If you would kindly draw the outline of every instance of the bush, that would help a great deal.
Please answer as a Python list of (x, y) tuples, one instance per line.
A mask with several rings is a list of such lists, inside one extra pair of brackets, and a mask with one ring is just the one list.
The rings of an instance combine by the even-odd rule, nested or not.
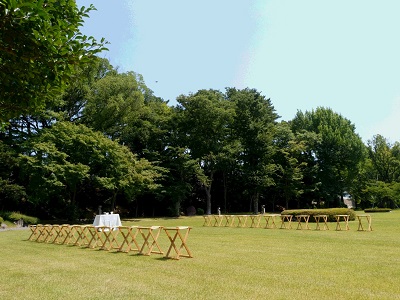
[(364, 212), (368, 213), (381, 212), (391, 212), (391, 209), (389, 208), (372, 208), (368, 209), (364, 209)]
[(24, 224), (30, 225), (31, 224), (37, 224), (39, 223), (39, 219), (38, 218), (24, 215), (17, 212), (1, 212), (0, 215), (3, 219), (14, 223), (21, 219), (23, 220)]
[(204, 210), (201, 208), (197, 208), (196, 210), (196, 214), (199, 215), (204, 215)]
[(4, 220), (1, 216), (0, 219), (0, 224), (4, 222)]
[(350, 215), (349, 220), (355, 220), (356, 216), (354, 210), (346, 208), (331, 208), (329, 209), (306, 209), (292, 210), (288, 210), (282, 211), (281, 215), (310, 215), (310, 222), (314, 222), (316, 220), (312, 217), (315, 215), (328, 215), (328, 221), (331, 222), (336, 222), (335, 215)]

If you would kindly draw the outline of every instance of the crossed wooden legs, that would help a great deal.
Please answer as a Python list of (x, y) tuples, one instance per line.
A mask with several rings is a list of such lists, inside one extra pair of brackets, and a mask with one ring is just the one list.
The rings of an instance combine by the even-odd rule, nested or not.
[[(164, 231), (165, 231), (171, 243), (165, 257), (179, 260), (181, 256), (182, 257), (187, 257), (191, 258), (193, 257), (186, 243), (187, 238), (189, 233), (191, 229), (191, 227), (183, 226), (179, 227), (164, 227)], [(176, 255), (174, 257), (171, 252), (173, 248)], [(182, 254), (182, 253), (183, 248), (186, 252), (186, 254)], [(179, 248), (177, 247), (176, 242), (180, 244)], [(184, 232), (184, 235), (182, 236), (181, 232)]]
[[(137, 228), (139, 232), (142, 236), (144, 240), (142, 247), (140, 249), (139, 253), (145, 255), (149, 255), (152, 253), (163, 254), (163, 252), (160, 247), (157, 241), (157, 240), (162, 228), (161, 226), (152, 226), (150, 227), (137, 227)], [(154, 246), (157, 247), (158, 251), (157, 250), (153, 250)], [(146, 251), (144, 250), (147, 249)]]

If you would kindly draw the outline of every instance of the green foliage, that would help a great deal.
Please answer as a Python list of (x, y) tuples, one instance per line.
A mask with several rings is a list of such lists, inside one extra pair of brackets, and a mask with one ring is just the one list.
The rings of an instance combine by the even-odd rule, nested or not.
[(364, 212), (369, 213), (386, 212), (390, 212), (393, 210), (389, 208), (370, 208), (368, 209), (364, 209)]
[(4, 220), (0, 215), (0, 224), (4, 222)]
[(350, 215), (349, 220), (355, 220), (356, 216), (356, 214), (354, 210), (345, 208), (331, 208), (327, 209), (307, 209), (289, 210), (285, 210), (280, 214), (285, 215), (310, 215), (310, 222), (314, 222), (314, 220), (313, 216), (316, 215), (328, 215), (328, 221), (331, 222), (336, 222), (335, 215)]
[(24, 223), (28, 225), (33, 224), (37, 224), (39, 223), (39, 219), (35, 217), (25, 215), (18, 212), (0, 211), (0, 218), (5, 218), (3, 219), (14, 223), (21, 219), (25, 222)]
[(318, 136), (314, 141), (311, 152), (304, 152), (304, 162), (311, 162), (310, 167), (314, 168), (308, 172), (308, 176), (318, 179), (305, 179), (315, 183), (315, 191), (312, 198), (317, 199), (323, 198), (334, 205), (339, 205), (338, 200), (344, 192), (352, 189), (359, 174), (361, 163), (365, 157), (365, 146), (362, 142), (361, 138), (355, 133), (355, 126), (348, 120), (330, 109), (320, 107), (315, 110), (303, 113), (299, 111), (291, 123), (291, 127), (295, 134), (304, 134), (304, 132), (313, 132)]
[(200, 208), (197, 208), (196, 210), (196, 214), (199, 215), (204, 215), (204, 209)]
[(105, 49), (103, 40), (99, 43), (92, 37), (88, 37), (81, 34), (79, 29), (83, 24), (83, 20), (94, 7), (78, 9), (75, 2), (70, 0), (40, 0), (36, 1), (24, 0), (18, 1), (0, 0), (0, 81), (2, 85), (0, 89), (0, 122), (6, 122), (9, 118), (24, 114), (43, 108), (45, 103), (62, 90), (67, 82), (74, 74), (73, 66), (86, 63), (92, 59), (93, 55)]
[(95, 132), (83, 125), (77, 125), (67, 122), (58, 122), (50, 128), (42, 131), (40, 135), (34, 138), (26, 145), (25, 154), (21, 155), (21, 165), (29, 182), (29, 191), (32, 199), (37, 205), (50, 206), (52, 201), (61, 201), (64, 205), (57, 204), (61, 208), (67, 205), (74, 207), (80, 206), (76, 202), (77, 193), (87, 185), (92, 186), (100, 193), (109, 193), (108, 203), (114, 208), (117, 194), (122, 193), (131, 198), (145, 190), (150, 190), (158, 186), (155, 181), (160, 175), (160, 170), (144, 159), (139, 159), (125, 147), (105, 137), (100, 132)]

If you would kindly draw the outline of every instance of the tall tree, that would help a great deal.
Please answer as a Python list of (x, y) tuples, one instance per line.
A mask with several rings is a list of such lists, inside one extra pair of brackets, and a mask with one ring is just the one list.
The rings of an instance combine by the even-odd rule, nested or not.
[[(359, 173), (361, 163), (364, 159), (365, 155), (365, 146), (359, 136), (355, 131), (355, 127), (349, 120), (327, 108), (320, 107), (315, 110), (303, 113), (299, 111), (291, 122), (292, 126), (292, 130), (296, 133), (313, 132), (319, 135), (320, 142), (317, 143), (313, 152), (313, 158), (318, 165), (317, 173), (318, 181), (321, 183), (319, 192), (321, 196), (331, 203), (339, 206), (343, 201), (343, 194), (346, 190), (350, 192)], [(341, 197), (341, 203), (337, 202)]]
[(105, 49), (103, 39), (98, 43), (94, 38), (82, 35), (79, 28), (83, 25), (83, 20), (94, 7), (84, 8), (78, 8), (74, 0), (24, 0), (16, 1), (0, 0), (0, 7), (0, 112), (0, 122), (5, 122), (10, 118), (23, 114), (29, 113), (42, 108), (47, 101), (55, 96), (65, 87), (65, 83), (74, 75), (74, 66), (90, 61), (94, 55)]
[(227, 141), (228, 137), (231, 133), (231, 126), (233, 115), (233, 111), (231, 105), (220, 91), (212, 90), (201, 90), (196, 93), (188, 96), (183, 95), (177, 98), (178, 103), (179, 125), (178, 124), (182, 140), (184, 144), (182, 146), (187, 148), (192, 158), (198, 161), (199, 165), (208, 179), (202, 183), (206, 196), (206, 213), (210, 215), (212, 211), (211, 194), (211, 189), (215, 173), (218, 169), (221, 162), (221, 157), (226, 154)]
[(266, 98), (254, 89), (248, 89), (238, 90), (234, 88), (228, 88), (226, 92), (226, 96), (235, 106), (234, 125), (235, 135), (240, 142), (241, 148), (238, 161), (242, 171), (245, 189), (249, 196), (253, 212), (256, 213), (259, 211), (258, 202), (260, 194), (269, 186), (274, 183), (272, 176), (277, 167), (272, 160), (274, 150), (273, 141), (275, 133), (276, 120), (278, 117), (270, 100)]
[(289, 123), (281, 122), (276, 125), (276, 132), (274, 140), (274, 144), (276, 150), (273, 156), (273, 160), (276, 165), (276, 170), (273, 177), (275, 182), (274, 189), (280, 192), (285, 200), (285, 208), (288, 209), (290, 199), (297, 200), (304, 191), (303, 172), (308, 163), (300, 161), (301, 155), (306, 149), (306, 144), (302, 140), (297, 138), (290, 129)]
[(141, 191), (154, 188), (156, 185), (155, 181), (160, 175), (160, 171), (145, 159), (138, 159), (125, 147), (105, 137), (100, 132), (95, 132), (83, 125), (76, 125), (69, 122), (59, 122), (49, 128), (41, 131), (39, 135), (28, 142), (26, 147), (25, 154), (20, 157), (28, 182), (28, 192), (30, 200), (49, 211), (52, 210), (52, 203), (56, 202), (55, 208), (60, 209), (59, 213), (66, 213), (66, 208), (70, 208), (72, 216), (77, 217), (78, 209), (82, 210), (89, 203), (78, 203), (77, 199), (82, 199), (86, 197), (77, 197), (89, 186), (93, 186), (99, 195), (95, 208), (104, 201), (113, 209), (118, 194), (133, 195), (133, 191)]

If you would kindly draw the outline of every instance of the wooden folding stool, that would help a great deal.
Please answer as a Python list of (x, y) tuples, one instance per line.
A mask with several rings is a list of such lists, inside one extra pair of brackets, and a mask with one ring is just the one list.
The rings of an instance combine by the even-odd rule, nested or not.
[[(135, 251), (139, 252), (140, 251), (140, 247), (137, 241), (137, 234), (139, 233), (138, 228), (138, 226), (121, 226), (120, 225), (119, 230), (123, 238), (122, 242), (117, 251), (129, 253), (131, 251)], [(127, 247), (124, 249), (125, 245)]]
[[(372, 231), (372, 219), (370, 215), (357, 215), (358, 223), (359, 223), (358, 227), (358, 231)], [(362, 219), (365, 218), (368, 226), (366, 230), (364, 230), (364, 228), (362, 224)]]
[(203, 226), (211, 226), (211, 216), (209, 215), (203, 215), (204, 221)]
[(118, 227), (100, 226), (96, 227), (100, 230), (99, 237), (99, 239), (101, 243), (100, 249), (109, 251), (111, 249), (119, 249), (120, 247), (117, 238), (119, 232)]
[[(312, 217), (314, 217), (316, 224), (316, 230), (324, 230), (329, 230), (328, 223), (327, 225), (328, 215), (315, 215)], [(320, 225), (321, 219), (323, 220), (323, 225), (322, 229)]]
[(302, 230), (303, 229), (302, 222), (302, 220), (305, 224), (304, 229), (310, 230), (309, 229), (311, 228), (308, 225), (309, 220), (310, 216), (311, 215), (298, 215), (297, 214), (296, 219), (298, 223), (297, 228), (295, 229), (300, 230), (298, 229)]
[(50, 243), (55, 243), (59, 230), (59, 225), (46, 225), (47, 235), (45, 242)]
[[(164, 227), (164, 231), (165, 231), (167, 236), (170, 241), (170, 245), (165, 257), (179, 260), (181, 256), (182, 257), (186, 257), (191, 258), (193, 257), (186, 243), (188, 235), (191, 229), (191, 227), (183, 226), (179, 226), (181, 227)], [(173, 248), (176, 255), (174, 256), (171, 252)], [(176, 242), (180, 243), (179, 249), (177, 246)], [(186, 233), (182, 236), (181, 232), (185, 231), (184, 232)], [(186, 254), (182, 252), (183, 248), (186, 252)], [(174, 232), (172, 237), (170, 232)]]
[(38, 238), (40, 234), (39, 232), (39, 228), (40, 224), (36, 225), (28, 225), (28, 226), (31, 231), (31, 233), (29, 237), (28, 238), (29, 241), (36, 241)]
[(83, 229), (81, 225), (72, 225), (71, 224), (70, 229), (68, 236), (67, 244), (76, 246), (80, 246), (81, 241), (82, 237), (82, 231)]
[(235, 216), (233, 215), (224, 215), (225, 221), (225, 227), (229, 227), (227, 226), (232, 227), (234, 224)]
[[(291, 224), (293, 216), (294, 215), (283, 215), (279, 216), (281, 217), (281, 227), (279, 228), (284, 229), (290, 229), (292, 228)], [(286, 222), (289, 225), (287, 226), (286, 227)]]
[(67, 224), (63, 224), (62, 226), (61, 224), (60, 237), (60, 244), (69, 244), (71, 228), (71, 225)]
[(258, 228), (260, 223), (261, 215), (250, 215), (251, 223), (250, 228)]
[(40, 242), (45, 242), (47, 240), (48, 236), (50, 233), (50, 226), (52, 225), (46, 224), (44, 225), (38, 225), (39, 235), (37, 241)]
[(223, 220), (223, 216), (221, 215), (215, 215), (213, 216), (214, 218), (214, 225), (212, 226), (216, 227), (219, 226), (217, 227), (221, 226)]
[[(150, 253), (162, 254), (164, 253), (161, 249), (157, 241), (158, 238), (162, 228), (164, 227), (160, 226), (152, 226), (150, 227), (138, 227), (139, 232), (143, 238), (144, 239), (142, 247), (140, 249), (139, 254), (148, 255), (152, 254)], [(153, 251), (154, 245), (158, 250)], [(147, 248), (147, 251), (144, 250)]]
[(246, 226), (246, 222), (247, 222), (248, 215), (239, 215), (237, 216), (238, 222), (237, 227), (244, 227)]
[(336, 230), (342, 230), (340, 223), (340, 222), (342, 218), (345, 224), (345, 230), (349, 230), (349, 224), (348, 226), (349, 218), (351, 216), (347, 215), (335, 215), (336, 221), (337, 221)]
[(265, 221), (266, 219), (266, 224), (264, 228), (276, 228), (275, 217), (280, 216), (279, 214), (266, 214), (265, 216), (264, 214)]

